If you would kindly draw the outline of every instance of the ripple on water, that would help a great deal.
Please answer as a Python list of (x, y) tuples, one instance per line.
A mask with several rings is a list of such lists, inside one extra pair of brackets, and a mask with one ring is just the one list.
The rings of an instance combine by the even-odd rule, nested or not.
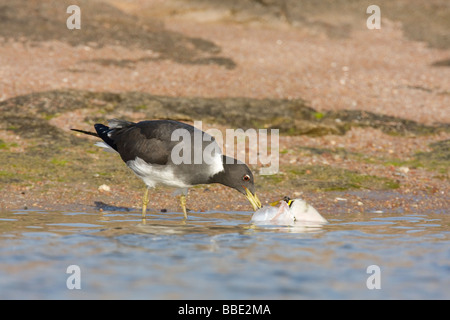
[[(189, 220), (183, 221), (181, 213), (151, 213), (143, 225), (139, 212), (98, 211), (90, 212), (63, 212), (36, 210), (2, 212), (0, 218), (0, 298), (103, 298), (190, 299), (255, 299), (259, 298), (282, 299), (315, 298), (382, 298), (449, 299), (450, 220), (447, 214), (396, 214), (376, 213), (340, 214), (327, 217), (329, 224), (320, 227), (296, 226), (254, 226), (249, 223), (251, 214), (247, 212), (192, 212)], [(74, 264), (81, 268), (82, 289), (77, 291), (66, 289), (67, 267)], [(379, 265), (381, 272), (382, 290), (369, 290), (366, 285), (369, 265)]]

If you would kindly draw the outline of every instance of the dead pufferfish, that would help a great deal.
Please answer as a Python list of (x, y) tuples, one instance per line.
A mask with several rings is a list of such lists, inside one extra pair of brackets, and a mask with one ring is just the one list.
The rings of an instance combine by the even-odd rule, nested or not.
[[(256, 211), (255, 212), (252, 217), (251, 222), (256, 224), (263, 223), (284, 224), (289, 225), (294, 224), (299, 221), (304, 222), (309, 222), (313, 223), (324, 224), (328, 222), (324, 217), (322, 217), (316, 209), (301, 199), (295, 199), (291, 200), (289, 197), (284, 197), (283, 200), (277, 201), (268, 206), (264, 206)], [(279, 207), (275, 206), (279, 204)]]

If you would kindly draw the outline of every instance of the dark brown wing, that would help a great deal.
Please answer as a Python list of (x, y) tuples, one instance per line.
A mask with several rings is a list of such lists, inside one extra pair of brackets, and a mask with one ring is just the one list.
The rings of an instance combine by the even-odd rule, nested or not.
[(185, 129), (190, 132), (194, 132), (194, 127), (185, 123), (169, 120), (154, 120), (152, 121), (144, 121), (137, 123), (116, 121), (109, 127), (102, 125), (96, 125), (95, 127), (99, 135), (105, 142), (116, 150), (120, 155), (124, 162), (135, 160), (137, 156), (148, 163), (164, 165), (169, 162), (173, 147), (179, 143), (179, 141), (172, 141), (172, 132), (177, 129)]

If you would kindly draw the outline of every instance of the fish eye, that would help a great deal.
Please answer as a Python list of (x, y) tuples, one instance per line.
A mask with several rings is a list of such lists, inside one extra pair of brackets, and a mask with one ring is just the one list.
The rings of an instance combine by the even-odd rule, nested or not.
[(243, 178), (244, 181), (250, 181), (250, 179), (251, 179), (249, 175), (244, 175)]

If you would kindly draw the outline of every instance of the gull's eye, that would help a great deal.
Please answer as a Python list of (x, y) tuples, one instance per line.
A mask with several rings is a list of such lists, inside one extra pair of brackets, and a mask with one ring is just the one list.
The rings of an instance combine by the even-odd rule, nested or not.
[(244, 175), (243, 177), (243, 181), (250, 181), (250, 179), (251, 179), (249, 175)]

